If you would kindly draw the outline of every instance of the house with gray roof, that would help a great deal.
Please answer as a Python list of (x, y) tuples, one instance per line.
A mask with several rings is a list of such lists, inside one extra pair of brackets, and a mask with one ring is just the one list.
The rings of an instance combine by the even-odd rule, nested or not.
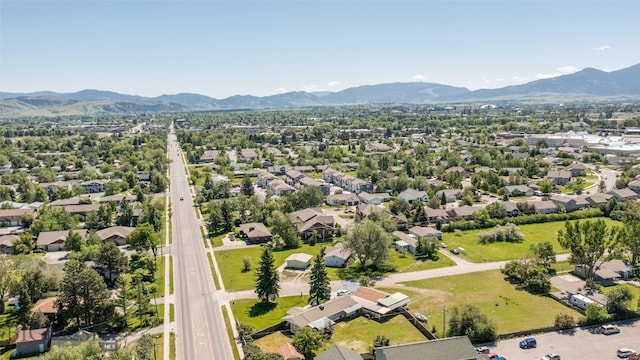
[(324, 257), (323, 257), (326, 267), (344, 267), (352, 255), (351, 251), (345, 248), (343, 243), (341, 242), (336, 244), (327, 248), (326, 248)]
[(565, 185), (571, 181), (572, 176), (571, 171), (567, 170), (549, 170), (546, 177), (548, 179), (555, 185)]
[(619, 201), (627, 201), (634, 200), (640, 198), (640, 195), (632, 190), (628, 188), (624, 188), (620, 189), (614, 189), (608, 192), (608, 194), (612, 195)]
[(403, 200), (409, 202), (407, 203), (412, 203), (415, 201), (425, 202), (429, 201), (429, 197), (425, 191), (418, 190), (409, 188), (405, 190), (398, 194), (398, 200)]
[(505, 193), (509, 196), (533, 196), (534, 192), (529, 186), (525, 185), (509, 185), (504, 187)]
[(363, 359), (360, 354), (353, 350), (342, 346), (338, 344), (332, 346), (323, 352), (319, 354), (315, 357), (315, 360), (361, 360)]
[(471, 342), (467, 336), (459, 336), (420, 342), (380, 347), (374, 349), (375, 360), (405, 360), (409, 359), (432, 360), (477, 360), (479, 356)]
[(335, 322), (357, 315), (362, 306), (350, 296), (339, 296), (320, 305), (308, 308), (301, 308), (297, 307), (291, 308), (283, 319), (288, 325), (291, 332), (296, 333), (298, 329), (308, 326), (321, 332), (325, 332), (333, 326)]

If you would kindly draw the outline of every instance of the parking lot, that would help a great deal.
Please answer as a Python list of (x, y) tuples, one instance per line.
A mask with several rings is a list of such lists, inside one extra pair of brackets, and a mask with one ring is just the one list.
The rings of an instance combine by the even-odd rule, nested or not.
[(504, 357), (509, 360), (537, 360), (548, 353), (558, 353), (563, 360), (582, 359), (616, 359), (616, 350), (625, 347), (640, 351), (640, 320), (615, 323), (621, 330), (619, 334), (605, 335), (596, 332), (597, 327), (589, 328), (583, 328), (568, 332), (555, 332), (533, 335), (537, 341), (537, 348), (523, 350), (519, 348), (519, 343), (524, 337), (517, 338), (501, 341), (494, 346), (489, 345), (490, 351)]

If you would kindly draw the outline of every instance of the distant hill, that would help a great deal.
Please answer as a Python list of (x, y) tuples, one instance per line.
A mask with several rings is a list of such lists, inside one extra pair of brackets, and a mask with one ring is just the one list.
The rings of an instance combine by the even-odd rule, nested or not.
[(0, 93), (0, 117), (80, 115), (128, 114), (218, 110), (280, 108), (332, 105), (392, 103), (406, 103), (421, 104), (503, 100), (525, 100), (564, 98), (587, 99), (604, 98), (640, 99), (640, 63), (621, 70), (610, 72), (587, 68), (575, 73), (496, 89), (483, 89), (472, 91), (466, 88), (426, 82), (395, 83), (359, 86), (336, 92), (291, 92), (261, 97), (246, 95), (236, 95), (223, 99), (217, 99), (198, 94), (188, 93), (161, 96), (150, 98), (99, 90), (84, 90), (73, 93), (58, 93), (47, 91), (28, 93)]

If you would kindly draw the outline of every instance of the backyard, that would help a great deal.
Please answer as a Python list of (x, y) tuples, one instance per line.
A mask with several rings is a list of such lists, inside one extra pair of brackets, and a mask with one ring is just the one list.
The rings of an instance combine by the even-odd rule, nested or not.
[[(528, 252), (529, 246), (534, 243), (549, 241), (553, 245), (554, 249), (557, 254), (568, 253), (569, 251), (561, 248), (557, 240), (557, 235), (560, 229), (564, 228), (565, 221), (559, 221), (546, 223), (521, 225), (517, 227), (524, 236), (524, 241), (520, 242), (498, 242), (486, 244), (481, 244), (478, 240), (478, 233), (489, 231), (490, 229), (474, 230), (464, 231), (457, 233), (443, 233), (443, 241), (452, 249), (461, 247), (466, 250), (459, 255), (471, 261), (477, 263), (510, 260), (525, 256)], [(606, 218), (602, 218), (609, 227), (621, 225), (620, 222)], [(572, 220), (584, 222), (588, 220)]]
[(406, 282), (394, 287), (380, 289), (389, 292), (401, 291), (412, 299), (407, 308), (413, 313), (417, 311), (427, 316), (428, 320), (427, 328), (436, 330), (435, 336), (442, 337), (443, 311), (446, 307), (448, 312), (457, 305), (470, 304), (478, 306), (482, 312), (495, 322), (499, 334), (504, 334), (531, 329), (553, 326), (556, 314), (561, 313), (567, 313), (573, 315), (577, 320), (583, 316), (578, 312), (569, 308), (546, 296), (534, 295), (522, 290), (517, 289), (514, 285), (504, 280), (504, 275), (498, 270)]

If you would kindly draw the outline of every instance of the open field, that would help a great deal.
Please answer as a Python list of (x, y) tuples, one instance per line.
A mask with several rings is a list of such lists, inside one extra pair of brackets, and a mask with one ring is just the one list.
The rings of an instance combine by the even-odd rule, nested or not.
[(567, 313), (573, 315), (577, 320), (583, 316), (579, 313), (546, 296), (533, 295), (525, 291), (517, 289), (514, 285), (504, 280), (504, 276), (497, 270), (490, 271), (407, 282), (395, 287), (381, 289), (388, 292), (400, 291), (411, 297), (408, 307), (411, 312), (418, 311), (428, 317), (428, 328), (436, 327), (436, 336), (442, 336), (443, 312), (444, 307), (450, 310), (457, 305), (468, 304), (473, 304), (479, 307), (483, 313), (496, 322), (498, 334), (503, 334), (544, 327), (553, 326), (556, 313)]
[[(534, 243), (549, 241), (553, 245), (554, 249), (557, 254), (568, 253), (568, 250), (562, 249), (557, 240), (557, 235), (560, 229), (564, 228), (564, 221), (535, 224), (520, 225), (519, 228), (525, 237), (524, 241), (518, 243), (506, 242), (499, 242), (488, 244), (482, 244), (478, 242), (478, 233), (489, 231), (490, 229), (463, 231), (458, 234), (452, 233), (443, 233), (443, 241), (451, 248), (463, 247), (466, 251), (459, 255), (475, 263), (509, 260), (522, 257), (527, 254), (529, 246)], [(614, 225), (617, 226), (622, 223), (606, 218), (601, 218), (610, 226)], [(572, 220), (575, 221), (586, 221), (595, 219), (587, 219), (585, 220)]]

